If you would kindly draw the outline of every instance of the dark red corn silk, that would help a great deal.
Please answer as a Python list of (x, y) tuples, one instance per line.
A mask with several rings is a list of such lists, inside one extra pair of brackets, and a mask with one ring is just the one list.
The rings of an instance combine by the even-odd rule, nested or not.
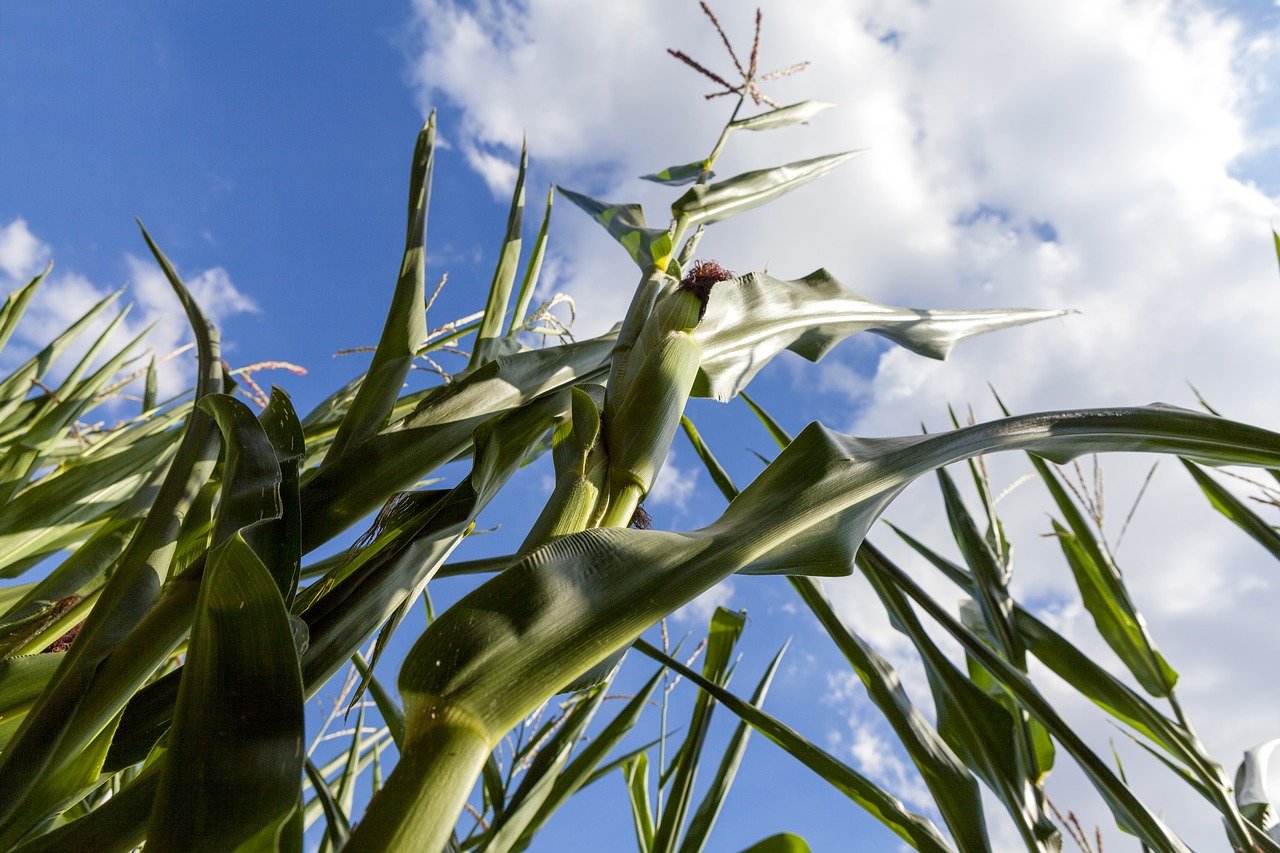
[(637, 505), (630, 522), (629, 527), (633, 529), (648, 530), (652, 530), (652, 518), (642, 505)]
[(680, 283), (680, 289), (693, 293), (699, 299), (700, 305), (698, 318), (700, 322), (704, 316), (710, 293), (716, 283), (734, 278), (734, 273), (725, 269), (717, 262), (713, 260), (697, 260), (694, 264), (692, 269)]

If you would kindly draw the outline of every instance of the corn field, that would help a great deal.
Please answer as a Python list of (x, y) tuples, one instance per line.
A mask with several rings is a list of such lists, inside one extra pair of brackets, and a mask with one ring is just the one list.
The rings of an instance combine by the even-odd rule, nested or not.
[[(576, 792), (606, 776), (623, 778), (642, 853), (706, 850), (750, 735), (766, 737), (916, 850), (992, 851), (982, 789), (1004, 809), (1028, 850), (1092, 849), (1078, 827), (1054, 818), (1043, 787), (1057, 756), (1076, 763), (1111, 810), (1116, 826), (1153, 851), (1189, 849), (1118, 767), (1082, 739), (1027, 674), (1033, 657), (1164, 762), (1220, 814), (1232, 849), (1280, 851), (1256, 752), (1231, 776), (1206, 750), (1177, 701), (1177, 674), (1157, 649), (1108, 547), (1054, 465), (1088, 454), (1123, 451), (1177, 455), (1217, 509), (1280, 558), (1276, 531), (1202, 466), (1256, 466), (1280, 478), (1280, 434), (1216, 415), (1160, 405), (1017, 415), (939, 433), (873, 438), (844, 435), (815, 422), (793, 437), (745, 393), (752, 379), (785, 349), (815, 363), (851, 335), (870, 331), (920, 356), (940, 359), (966, 338), (1066, 314), (1064, 308), (948, 310), (893, 307), (866, 300), (822, 268), (794, 281), (755, 271), (736, 275), (698, 253), (709, 227), (800, 188), (857, 156), (853, 150), (719, 178), (713, 167), (734, 136), (818, 121), (828, 104), (768, 102), (756, 42), (735, 83), (713, 76), (736, 105), (707, 155), (645, 176), (673, 188), (669, 224), (650, 227), (639, 205), (606, 203), (562, 187), (559, 194), (600, 224), (636, 264), (634, 294), (622, 322), (602, 336), (573, 341), (536, 300), (552, 198), (530, 249), (524, 250), (527, 152), (521, 163), (500, 258), (477, 319), (431, 332), (426, 320), (425, 252), (437, 119), (432, 113), (412, 150), (405, 249), (382, 332), (367, 369), (304, 416), (274, 387), (257, 412), (238, 395), (248, 380), (223, 362), (218, 333), (145, 228), (142, 237), (183, 305), (196, 345), (196, 387), (172, 400), (157, 400), (157, 363), (136, 367), (141, 338), (118, 345), (111, 334), (124, 316), (113, 293), (0, 381), (0, 665), (0, 849), (23, 851), (301, 851), (306, 830), (323, 826), (323, 851), (519, 851)], [(781, 655), (749, 693), (726, 687), (745, 617), (720, 609), (711, 620), (699, 670), (641, 636), (675, 610), (732, 576), (783, 575), (847, 660), (926, 784), (937, 814), (926, 816), (762, 708)], [(1086, 608), (1128, 673), (1107, 671), (1011, 596), (1009, 544), (976, 458), (1007, 451), (1025, 453), (1056, 506), (1055, 534)], [(480, 514), (525, 463), (545, 453), (554, 460), (555, 484), (516, 552), (475, 562), (450, 560)], [(712, 524), (687, 532), (650, 529), (642, 506), (678, 432), (687, 435), (727, 505)], [(894, 625), (912, 641), (927, 676), (933, 711), (919, 709), (888, 662), (830, 605), (821, 579), (863, 573)], [(745, 399), (779, 445), (775, 458), (739, 490), (685, 412), (689, 398)], [(937, 478), (961, 563), (899, 530), (920, 562), (900, 567), (866, 539), (876, 520), (905, 487), (926, 474)], [(622, 748), (666, 672), (697, 688), (691, 718), (667, 751)], [(330, 763), (312, 760), (303, 705), (354, 665), (344, 707), (358, 718), (350, 744)], [(414, 639), (394, 686), (379, 679), (378, 660), (434, 579), (467, 575), (474, 586)], [(407, 387), (411, 366), (466, 338), (471, 350), (464, 370), (422, 389)], [(630, 665), (654, 665), (646, 685), (606, 720), (602, 702), (628, 650)], [(493, 752), (549, 700), (560, 710), (518, 740), (519, 777), (501, 772)], [(140, 405), (114, 427), (90, 427), (123, 382), (142, 389)], [(0, 312), (0, 346), (8, 341), (44, 276), (11, 293)], [(713, 706), (739, 720), (723, 756), (703, 754)], [(938, 571), (965, 601), (958, 612), (926, 593), (913, 575)], [(753, 853), (809, 850), (800, 829), (753, 844)], [(946, 466), (967, 463), (982, 505), (970, 511)], [(421, 483), (457, 459), (471, 467), (455, 485)], [(374, 796), (358, 810), (353, 787), (362, 774), (373, 775)], [(352, 543), (333, 557), (308, 556), (344, 536)], [(960, 665), (938, 644), (943, 634), (965, 652)]]

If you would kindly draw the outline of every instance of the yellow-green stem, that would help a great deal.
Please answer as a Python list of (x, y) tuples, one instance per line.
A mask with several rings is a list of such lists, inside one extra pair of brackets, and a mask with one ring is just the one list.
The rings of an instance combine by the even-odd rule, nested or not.
[(357, 825), (344, 849), (345, 853), (359, 853), (363, 851), (403, 851), (407, 853), (437, 853), (444, 848), (478, 776), (493, 747), (480, 723), (463, 709), (440, 700), (432, 701), (427, 697), (415, 697), (417, 721), (409, 723), (413, 735), (402, 754), (395, 769), (372, 799), (365, 817)]

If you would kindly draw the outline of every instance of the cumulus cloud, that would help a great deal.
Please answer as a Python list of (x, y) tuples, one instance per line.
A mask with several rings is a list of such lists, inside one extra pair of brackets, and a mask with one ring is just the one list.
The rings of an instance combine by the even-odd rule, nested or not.
[[(183, 310), (161, 270), (151, 261), (126, 254), (123, 261), (130, 277), (120, 305), (130, 304), (129, 314), (112, 338), (117, 347), (151, 327), (135, 352), (140, 355), (149, 348), (160, 360), (191, 341), (191, 332)], [(8, 367), (27, 357), (80, 318), (111, 292), (76, 272), (56, 269), (40, 286), (0, 363)], [(0, 228), (0, 284), (11, 290), (22, 285), (53, 256), (53, 250), (30, 231), (25, 221), (19, 218)], [(183, 274), (185, 283), (208, 317), (216, 323), (232, 315), (259, 310), (252, 300), (236, 288), (225, 268), (218, 267)], [(158, 392), (161, 398), (182, 392), (194, 379), (194, 360), (188, 354), (163, 363), (160, 369)], [(65, 357), (70, 364), (102, 332), (115, 314), (110, 313), (85, 332)]]
[[(721, 175), (867, 145), (871, 153), (767, 208), (713, 226), (699, 250), (735, 270), (763, 269), (791, 279), (824, 265), (849, 286), (882, 302), (929, 307), (1072, 307), (1081, 314), (964, 343), (946, 364), (883, 348), (870, 365), (846, 347), (821, 366), (786, 367), (844, 419), (828, 425), (866, 435), (911, 434), (921, 421), (943, 429), (947, 404), (975, 404), (980, 420), (998, 416), (987, 382), (1017, 411), (1166, 402), (1195, 405), (1188, 381), (1227, 415), (1277, 428), (1271, 370), (1280, 297), (1269, 229), (1278, 217), (1274, 110), (1277, 35), (1219, 5), (1197, 0), (1102, 0), (1033, 6), (1011, 0), (967, 0), (957, 3), (818, 0), (764, 9), (763, 66), (811, 60), (811, 68), (766, 90), (783, 104), (810, 97), (840, 104), (805, 127), (733, 138), (717, 168)], [(461, 109), (460, 144), (513, 163), (527, 129), (532, 157), (563, 181), (603, 199), (645, 203), (651, 223), (661, 223), (672, 191), (635, 181), (635, 176), (704, 156), (723, 122), (727, 99), (703, 101), (712, 86), (662, 53), (678, 47), (725, 75), (730, 69), (717, 37), (692, 3), (670, 0), (626, 7), (555, 0), (533, 3), (418, 0), (423, 46), (413, 73), (423, 104), (447, 102)], [(1175, 461), (1160, 467), (1117, 556), (1165, 654), (1183, 673), (1182, 699), (1210, 747), (1231, 769), (1244, 748), (1273, 736), (1279, 687), (1259, 680), (1242, 649), (1273, 647), (1280, 638), (1274, 611), (1274, 563), (1209, 510)], [(1000, 505), (1017, 545), (1015, 592), (1054, 618), (1062, 632), (1115, 669), (1119, 665), (1095, 635), (1046, 528), (1043, 488), (1027, 483)], [(627, 258), (584, 217), (569, 210), (554, 223), (560, 287), (578, 299), (580, 329), (603, 328), (621, 313), (636, 275)], [(906, 648), (855, 581), (827, 584), (840, 611), (902, 668), (908, 688), (926, 705)], [(934, 485), (923, 482), (894, 503), (892, 518), (939, 547), (948, 539)], [(1115, 538), (1151, 461), (1118, 457), (1105, 462), (1108, 534)], [(1221, 846), (1218, 820), (1190, 799), (1187, 809), (1163, 807), (1192, 846)], [(1103, 826), (1112, 822), (1079, 776), (1055, 770), (1057, 797)], [(1176, 783), (1138, 757), (1134, 770), (1160, 803), (1179, 803)], [(1028, 466), (1012, 457), (990, 463), (996, 492), (1017, 481)], [(728, 6), (718, 11), (736, 44), (750, 44), (750, 18)], [(1112, 731), (1082, 704), (1078, 724), (1103, 752)], [(957, 597), (944, 580), (925, 581), (944, 602)], [(879, 533), (876, 540), (905, 560), (906, 551)]]
[(668, 454), (666, 461), (660, 470), (648, 495), (648, 500), (657, 505), (666, 505), (683, 512), (689, 508), (689, 500), (695, 494), (698, 478), (698, 468), (679, 468), (675, 463), (677, 454), (673, 449)]
[(0, 272), (13, 282), (20, 284), (23, 279), (31, 279), (48, 260), (48, 247), (43, 245), (30, 231), (25, 219), (18, 218), (8, 224), (0, 228)]

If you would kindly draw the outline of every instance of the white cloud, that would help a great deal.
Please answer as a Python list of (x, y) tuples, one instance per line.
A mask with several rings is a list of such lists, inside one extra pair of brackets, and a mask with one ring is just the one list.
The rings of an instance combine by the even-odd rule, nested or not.
[(696, 489), (699, 472), (697, 468), (680, 468), (675, 463), (677, 455), (675, 450), (671, 450), (658, 474), (646, 499), (657, 505), (667, 505), (683, 512), (689, 508), (689, 501)]
[[(948, 403), (976, 405), (980, 418), (996, 417), (987, 382), (1017, 411), (1169, 401), (1194, 406), (1188, 380), (1229, 416), (1277, 427), (1273, 370), (1280, 291), (1269, 231), (1280, 207), (1264, 188), (1280, 186), (1275, 118), (1276, 33), (1249, 29), (1229, 12), (1199, 0), (1086, 0), (1066, 5), (974, 0), (947, 4), (818, 0), (765, 9), (764, 67), (810, 59), (812, 68), (765, 90), (784, 103), (811, 97), (840, 104), (804, 128), (734, 137), (717, 169), (723, 175), (837, 150), (870, 146), (872, 153), (793, 195), (711, 229), (699, 251), (738, 271), (764, 268), (790, 279), (823, 265), (856, 290), (881, 301), (925, 307), (1070, 306), (1082, 314), (967, 342), (944, 364), (890, 348), (871, 377), (839, 350), (830, 365), (800, 368), (807, 390), (847, 401), (846, 418), (832, 427), (870, 435), (909, 434), (923, 421), (942, 429)], [(414, 72), (424, 104), (447, 101), (463, 109), (458, 139), (514, 160), (526, 129), (532, 158), (562, 181), (606, 200), (644, 202), (654, 223), (674, 195), (634, 176), (706, 155), (729, 104), (702, 100), (712, 86), (662, 53), (676, 46), (724, 74), (730, 65), (696, 4), (674, 0), (624, 6), (553, 0), (524, 4), (488, 0), (469, 12), (446, 0), (419, 0), (427, 46)], [(1258, 678), (1245, 650), (1276, 646), (1274, 562), (1209, 510), (1176, 461), (1163, 463), (1118, 556), (1134, 595), (1171, 663), (1183, 672), (1182, 700), (1212, 751), (1232, 770), (1241, 750), (1274, 736), (1280, 687)], [(1026, 484), (1001, 506), (1017, 546), (1015, 589), (1024, 600), (1051, 606), (1062, 632), (1110, 665), (1115, 661), (1081, 610), (1055, 542), (1038, 537), (1047, 527), (1042, 486)], [(554, 222), (560, 288), (578, 298), (581, 333), (604, 327), (622, 312), (636, 276), (624, 254), (575, 210)], [(1166, 773), (1137, 756), (1131, 764), (1192, 847), (1222, 846), (1218, 820), (1192, 799), (1185, 809)], [(826, 584), (841, 611), (896, 664), (910, 654), (856, 581)], [(923, 482), (894, 503), (894, 519), (939, 547), (948, 538), (934, 484)], [(1113, 537), (1151, 462), (1119, 458), (1105, 461)], [(1111, 826), (1110, 818), (1078, 775), (1055, 770), (1053, 794), (1091, 822)], [(1113, 731), (1083, 704), (1074, 720), (1104, 753)], [(750, 44), (749, 15), (720, 3), (720, 16), (737, 45)], [(1022, 476), (1026, 462), (1014, 458), (991, 461), (997, 491)], [(925, 583), (945, 602), (957, 595), (932, 574)], [(903, 678), (915, 698), (925, 694), (906, 663)], [(903, 560), (907, 552), (879, 532), (875, 540)]]
[(0, 228), (0, 271), (16, 285), (21, 285), (34, 276), (48, 260), (48, 247), (44, 246), (30, 231), (27, 223), (24, 219), (18, 218)]
[[(161, 359), (192, 339), (185, 313), (160, 269), (154, 263), (126, 253), (124, 261), (129, 273), (128, 288), (117, 305), (133, 304), (130, 313), (112, 338), (117, 347), (153, 326), (134, 353), (150, 349)], [(3, 364), (9, 366), (28, 356), (82, 317), (95, 304), (111, 293), (75, 271), (65, 272), (55, 267), (53, 274), (41, 284), (19, 326), (15, 338), (3, 355)], [(52, 249), (30, 232), (24, 219), (16, 219), (0, 231), (0, 284), (11, 289), (20, 285), (53, 255)], [(217, 267), (184, 275), (184, 282), (207, 316), (216, 323), (235, 314), (258, 311), (253, 301), (236, 288), (225, 268)], [(194, 358), (188, 354), (161, 365), (158, 393), (161, 399), (185, 390), (194, 379)], [(72, 364), (114, 317), (113, 308), (81, 336), (80, 342), (69, 350), (65, 361)]]

